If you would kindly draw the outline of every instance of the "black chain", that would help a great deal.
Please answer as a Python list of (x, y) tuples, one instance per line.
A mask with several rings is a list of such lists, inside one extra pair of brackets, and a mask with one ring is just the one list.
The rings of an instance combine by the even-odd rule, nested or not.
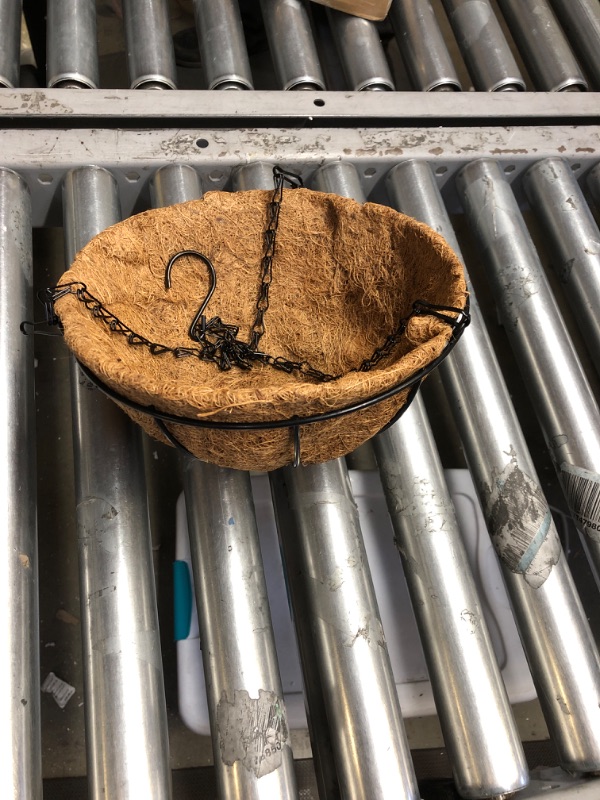
[[(99, 319), (112, 331), (125, 336), (129, 345), (147, 347), (152, 355), (173, 354), (176, 358), (193, 357), (214, 363), (222, 370), (229, 370), (233, 365), (248, 370), (255, 361), (288, 373), (295, 373), (319, 382), (328, 382), (341, 377), (318, 370), (306, 361), (292, 361), (280, 356), (276, 357), (259, 351), (257, 346), (265, 332), (264, 316), (269, 307), (269, 296), (284, 182), (294, 189), (303, 185), (300, 176), (273, 167), (275, 189), (268, 206), (268, 218), (264, 236), (264, 252), (261, 264), (261, 281), (255, 316), (248, 343), (238, 340), (239, 327), (225, 323), (217, 316), (207, 320), (203, 313), (216, 287), (216, 272), (209, 258), (198, 251), (188, 250), (177, 252), (168, 262), (165, 274), (165, 288), (170, 289), (171, 270), (176, 260), (184, 256), (194, 256), (200, 258), (208, 268), (211, 281), (207, 294), (187, 333), (200, 347), (172, 347), (151, 341), (135, 332), (108, 310), (99, 299), (93, 296), (83, 282), (71, 282), (46, 289), (43, 300), (46, 310), (46, 321), (52, 325), (61, 323), (54, 310), (55, 301), (67, 294), (73, 294)], [(416, 301), (409, 316), (401, 320), (397, 328), (372, 355), (351, 371), (363, 372), (370, 371), (398, 345), (412, 316), (429, 315), (436, 317), (453, 328), (453, 338), (458, 338), (469, 321), (469, 315), (461, 309)]]
[[(147, 347), (152, 355), (171, 354), (177, 358), (194, 357), (204, 361), (213, 361), (224, 371), (235, 365), (249, 370), (252, 361), (260, 362), (287, 373), (296, 373), (320, 382), (336, 380), (344, 374), (334, 375), (313, 368), (308, 361), (294, 361), (251, 350), (249, 345), (236, 339), (239, 328), (225, 324), (216, 316), (202, 326), (203, 337), (199, 339), (200, 347), (172, 347), (152, 341), (135, 332), (119, 319), (88, 291), (87, 286), (81, 282), (71, 282), (46, 289), (44, 299), (48, 314), (47, 322), (52, 325), (61, 323), (54, 310), (55, 301), (68, 294), (74, 294), (96, 318), (100, 319), (111, 331), (125, 336), (129, 345)], [(372, 356), (350, 371), (365, 372), (370, 370), (391, 353), (405, 331), (409, 320), (414, 316), (433, 315), (453, 328), (453, 338), (457, 339), (470, 320), (466, 311), (453, 307), (432, 305), (421, 301), (415, 301), (410, 315), (402, 320), (394, 333), (387, 337), (383, 345), (375, 350)], [(443, 312), (450, 312), (458, 316), (452, 317)], [(211, 334), (215, 336), (216, 341), (210, 341)]]
[(274, 192), (267, 209), (268, 217), (267, 225), (264, 235), (264, 253), (261, 265), (261, 285), (256, 307), (256, 316), (252, 327), (249, 345), (252, 351), (256, 351), (260, 340), (265, 331), (264, 322), (264, 315), (269, 306), (269, 291), (272, 280), (272, 269), (273, 259), (275, 255), (276, 237), (283, 194), (284, 183), (288, 183), (291, 188), (300, 188), (303, 184), (301, 177), (293, 173), (287, 172), (277, 166), (273, 167), (274, 184)]

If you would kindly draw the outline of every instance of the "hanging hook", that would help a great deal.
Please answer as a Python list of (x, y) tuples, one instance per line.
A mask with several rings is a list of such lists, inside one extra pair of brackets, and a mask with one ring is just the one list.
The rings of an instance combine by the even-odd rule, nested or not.
[(206, 323), (203, 314), (216, 288), (217, 281), (216, 272), (212, 263), (209, 258), (199, 251), (193, 250), (184, 250), (178, 252), (171, 257), (166, 267), (164, 281), (166, 290), (171, 289), (171, 274), (174, 263), (180, 258), (187, 256), (194, 256), (198, 258), (207, 266), (209, 273), (210, 285), (207, 293), (189, 328), (188, 335), (192, 340), (200, 342), (201, 340), (200, 335), (196, 332), (199, 325), (204, 333)]
[(290, 171), (284, 170), (277, 165), (273, 167), (273, 173), (276, 190), (277, 189), (284, 184), (282, 183), (286, 181), (291, 188), (303, 188), (303, 178), (298, 174)]

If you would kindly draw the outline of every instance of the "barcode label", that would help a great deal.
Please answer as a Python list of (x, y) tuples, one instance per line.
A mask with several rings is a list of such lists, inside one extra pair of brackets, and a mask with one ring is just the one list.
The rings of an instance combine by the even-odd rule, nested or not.
[(60, 708), (64, 709), (66, 705), (75, 692), (75, 688), (56, 676), (53, 672), (49, 672), (40, 689), (44, 692), (51, 694)]
[(582, 532), (596, 541), (600, 541), (600, 475), (580, 467), (574, 466), (563, 462), (560, 467), (561, 471), (562, 484), (571, 512)]

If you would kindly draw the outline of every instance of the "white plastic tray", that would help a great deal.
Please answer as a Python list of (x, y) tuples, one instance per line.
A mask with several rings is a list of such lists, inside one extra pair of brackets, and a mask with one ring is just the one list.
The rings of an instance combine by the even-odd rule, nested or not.
[[(403, 717), (433, 715), (436, 711), (415, 620), (378, 473), (351, 471), (350, 476), (398, 691)], [(486, 530), (469, 472), (465, 470), (446, 470), (446, 478), (454, 503), (495, 650), (509, 697), (512, 703), (533, 699), (536, 694), (514, 622), (495, 553)], [(251, 477), (268, 592), (284, 693), (290, 728), (306, 728), (306, 724), (301, 671), (294, 631), (288, 607), (286, 590), (267, 475)], [(195, 732), (208, 735), (210, 731), (196, 609), (193, 601), (189, 637), (177, 642), (178, 686), (179, 710), (186, 725)], [(182, 494), (177, 505), (176, 559), (187, 563), (193, 587), (184, 499)]]

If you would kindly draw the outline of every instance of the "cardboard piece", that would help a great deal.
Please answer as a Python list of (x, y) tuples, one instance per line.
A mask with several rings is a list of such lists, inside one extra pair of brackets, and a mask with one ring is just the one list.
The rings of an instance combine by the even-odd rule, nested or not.
[(388, 13), (392, 0), (314, 0), (312, 1), (326, 6), (355, 16), (374, 21), (384, 20)]

